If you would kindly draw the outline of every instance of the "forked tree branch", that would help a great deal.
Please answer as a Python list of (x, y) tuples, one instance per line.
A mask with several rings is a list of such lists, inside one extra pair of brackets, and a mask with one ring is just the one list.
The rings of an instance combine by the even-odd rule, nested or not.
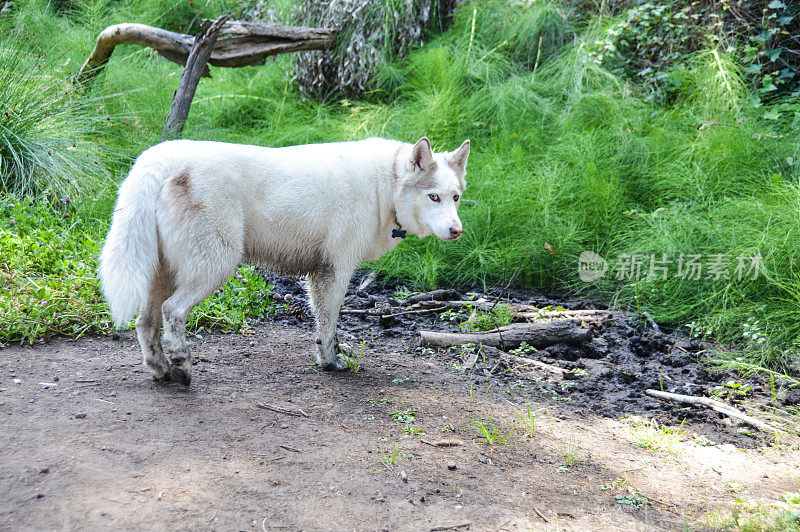
[[(264, 64), (269, 56), (290, 52), (325, 49), (331, 45), (335, 34), (331, 29), (319, 28), (273, 25), (236, 21), (228, 21), (223, 25), (209, 58), (208, 64), (221, 67), (239, 67)], [(135, 23), (125, 23), (108, 27), (98, 36), (94, 50), (81, 68), (75, 79), (77, 83), (84, 83), (102, 71), (116, 47), (121, 44), (130, 44), (149, 47), (167, 59), (181, 65), (185, 65), (195, 40), (193, 36)], [(207, 67), (202, 74), (208, 78)]]

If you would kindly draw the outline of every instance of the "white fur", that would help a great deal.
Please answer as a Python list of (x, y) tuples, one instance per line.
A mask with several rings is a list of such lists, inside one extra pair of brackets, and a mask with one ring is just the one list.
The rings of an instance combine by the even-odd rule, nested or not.
[[(182, 140), (162, 143), (142, 153), (120, 188), (116, 209), (101, 257), (102, 286), (117, 326), (126, 325), (138, 312), (137, 331), (145, 361), (155, 378), (189, 382), (191, 362), (185, 339), (185, 322), (191, 309), (226, 281), (243, 261), (287, 273), (307, 274), (314, 313), (317, 319), (317, 361), (326, 369), (344, 369), (343, 357), (336, 353), (335, 326), (346, 288), (354, 270), (364, 261), (376, 259), (397, 246), (401, 239), (391, 237), (398, 221), (406, 231), (421, 237), (433, 234), (448, 241), (462, 233), (454, 196), (462, 194), (469, 141), (454, 152), (434, 154), (426, 137), (413, 145), (382, 139), (276, 148)], [(164, 336), (158, 340), (163, 317)], [(429, 194), (437, 194), (440, 200), (434, 202)]]

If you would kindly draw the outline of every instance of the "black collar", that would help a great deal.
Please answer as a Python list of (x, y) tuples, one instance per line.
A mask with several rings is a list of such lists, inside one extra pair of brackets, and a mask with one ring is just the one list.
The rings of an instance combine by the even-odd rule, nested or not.
[(394, 215), (394, 219), (397, 229), (392, 229), (392, 238), (398, 238), (402, 239), (406, 238), (407, 231), (402, 229), (402, 227), (397, 219), (397, 215), (395, 210)]

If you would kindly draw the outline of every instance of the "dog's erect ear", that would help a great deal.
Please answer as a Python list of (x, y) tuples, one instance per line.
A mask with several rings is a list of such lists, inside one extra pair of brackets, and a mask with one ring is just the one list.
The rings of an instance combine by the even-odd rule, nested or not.
[(470, 142), (467, 138), (458, 149), (445, 156), (448, 163), (458, 174), (463, 176), (466, 170), (467, 161), (470, 151)]
[(433, 156), (429, 139), (426, 137), (422, 137), (413, 147), (411, 153), (411, 157), (410, 159), (412, 164), (417, 171), (425, 171), (430, 166), (433, 161)]

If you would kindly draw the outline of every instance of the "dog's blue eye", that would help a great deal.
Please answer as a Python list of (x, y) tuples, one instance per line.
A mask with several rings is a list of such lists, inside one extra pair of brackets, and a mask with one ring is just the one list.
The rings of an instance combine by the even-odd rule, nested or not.
[(440, 202), (440, 196), (437, 194), (430, 194), (428, 195), (431, 200), (435, 202)]

